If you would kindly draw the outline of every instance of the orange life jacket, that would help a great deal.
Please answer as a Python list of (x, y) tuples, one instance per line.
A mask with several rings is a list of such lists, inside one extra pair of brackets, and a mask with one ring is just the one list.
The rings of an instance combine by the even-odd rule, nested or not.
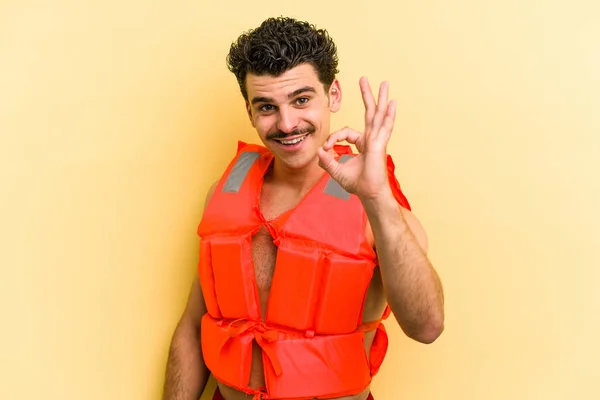
[[(266, 221), (260, 211), (260, 194), (264, 176), (274, 157), (265, 147), (240, 142), (237, 154), (225, 171), (205, 209), (198, 231), (201, 241), (198, 271), (207, 311), (201, 322), (201, 338), (204, 361), (216, 379), (238, 390), (266, 399), (296, 399), (340, 397), (359, 393), (367, 388), (380, 366), (387, 350), (387, 336), (381, 320), (389, 316), (389, 307), (379, 320), (362, 324), (363, 306), (377, 260), (365, 234), (367, 218), (360, 200), (347, 192), (326, 173), (294, 209), (271, 221)], [(251, 238), (264, 225), (270, 231), (278, 250), (265, 318), (262, 320), (251, 252)], [(249, 388), (253, 340), (262, 348), (266, 388)], [(388, 169), (394, 194), (399, 203), (410, 208), (393, 174), (394, 164), (388, 155)], [(363, 341), (366, 331), (378, 329), (368, 360), (366, 356)], [(343, 162), (353, 156), (350, 147), (338, 145), (334, 148)]]

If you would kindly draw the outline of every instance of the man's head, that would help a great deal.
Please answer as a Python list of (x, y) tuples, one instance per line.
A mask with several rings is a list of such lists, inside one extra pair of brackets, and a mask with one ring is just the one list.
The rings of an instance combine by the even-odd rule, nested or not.
[(322, 145), (329, 134), (330, 113), (339, 110), (341, 91), (339, 83), (336, 79), (338, 61), (336, 47), (327, 32), (308, 23), (289, 18), (271, 18), (264, 21), (259, 27), (240, 36), (232, 45), (227, 58), (228, 67), (235, 75), (246, 103), (249, 117), (264, 144), (288, 167), (296, 169), (304, 167), (315, 159), (318, 147)]

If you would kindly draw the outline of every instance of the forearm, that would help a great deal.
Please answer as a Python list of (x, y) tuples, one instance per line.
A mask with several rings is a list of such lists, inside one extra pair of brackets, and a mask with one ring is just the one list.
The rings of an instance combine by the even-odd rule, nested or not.
[(442, 286), (439, 278), (404, 217), (400, 206), (390, 193), (377, 199), (363, 200), (363, 204), (367, 213), (373, 232), (381, 273), (388, 302), (399, 324), (408, 336), (420, 342), (431, 343), (437, 338), (443, 329), (444, 311), (444, 303)]
[(173, 335), (168, 357), (163, 396), (163, 400), (198, 400), (203, 392), (210, 374), (203, 361), (199, 337), (198, 326), (191, 321), (182, 319), (179, 323)]

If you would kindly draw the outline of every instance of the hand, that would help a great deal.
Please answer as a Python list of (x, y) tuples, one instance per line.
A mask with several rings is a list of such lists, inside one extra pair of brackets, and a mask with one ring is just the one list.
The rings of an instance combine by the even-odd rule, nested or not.
[[(348, 192), (356, 195), (362, 200), (375, 199), (390, 191), (387, 173), (387, 154), (386, 149), (394, 125), (396, 109), (396, 102), (393, 100), (388, 103), (388, 82), (383, 82), (380, 86), (378, 102), (376, 103), (367, 79), (363, 76), (360, 80), (360, 86), (365, 109), (365, 123), (364, 134), (347, 127), (331, 134), (322, 147), (318, 148), (319, 165), (326, 171)], [(355, 145), (359, 154), (344, 163), (339, 163), (332, 154), (331, 150), (336, 143), (342, 141), (346, 141)]]

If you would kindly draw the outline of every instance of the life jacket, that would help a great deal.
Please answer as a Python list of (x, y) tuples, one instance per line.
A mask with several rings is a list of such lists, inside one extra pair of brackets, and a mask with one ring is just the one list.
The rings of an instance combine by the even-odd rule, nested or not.
[[(276, 399), (303, 399), (340, 397), (360, 393), (368, 387), (384, 359), (388, 344), (385, 329), (381, 321), (390, 314), (389, 306), (379, 320), (362, 323), (363, 306), (377, 260), (376, 255), (365, 235), (367, 218), (360, 200), (347, 192), (326, 173), (295, 208), (270, 221), (265, 220), (260, 211), (260, 195), (264, 177), (274, 157), (264, 146), (239, 142), (237, 154), (226, 169), (205, 209), (197, 231), (201, 239), (198, 272), (207, 312), (201, 320), (201, 339), (204, 362), (215, 378), (223, 383), (257, 398)], [(251, 239), (264, 225), (269, 230), (278, 249), (266, 313), (262, 320), (251, 252)], [(261, 347), (266, 387), (249, 388), (252, 359), (252, 347), (254, 340)], [(388, 170), (394, 195), (401, 205), (410, 208), (393, 173), (394, 164), (388, 155)], [(377, 329), (368, 360), (363, 343), (365, 332)], [(334, 149), (343, 163), (354, 156), (349, 146), (337, 145)]]

